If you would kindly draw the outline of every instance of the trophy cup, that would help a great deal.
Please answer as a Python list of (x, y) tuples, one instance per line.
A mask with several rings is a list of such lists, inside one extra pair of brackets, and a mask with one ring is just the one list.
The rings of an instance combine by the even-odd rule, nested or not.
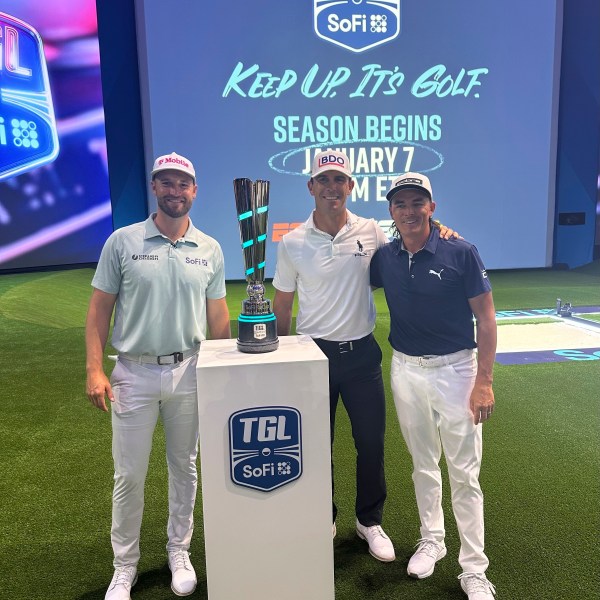
[(238, 332), (237, 347), (239, 351), (247, 353), (263, 353), (277, 350), (279, 342), (276, 329), (276, 316), (272, 313), (270, 300), (264, 298), (264, 275), (269, 192), (269, 181), (258, 180), (253, 182), (245, 177), (233, 180), (235, 199), (239, 225), (241, 243), (244, 259), (248, 298), (242, 301), (242, 311), (238, 319)]

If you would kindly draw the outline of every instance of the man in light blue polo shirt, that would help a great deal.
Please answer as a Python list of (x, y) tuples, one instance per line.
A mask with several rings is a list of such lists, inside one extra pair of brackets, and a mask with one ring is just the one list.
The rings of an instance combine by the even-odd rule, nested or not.
[[(495, 590), (485, 575), (489, 562), (484, 552), (483, 496), (478, 480), (482, 456), (482, 424), (491, 417), (495, 403), (492, 383), (496, 344), (496, 321), (491, 286), (476, 247), (462, 239), (441, 240), (437, 229), (430, 224), (435, 205), (429, 179), (420, 173), (407, 173), (395, 179), (387, 196), (397, 235), (395, 240), (376, 252), (370, 265), (370, 280), (373, 287), (383, 287), (390, 312), (391, 328), (389, 340), (393, 348), (391, 371), (391, 387), (402, 432), (413, 462), (413, 479), (421, 526), (421, 538), (407, 568), (409, 576), (422, 579), (433, 574), (436, 562), (446, 555), (440, 463), (442, 448), (445, 456), (452, 493), (452, 504), (461, 542), (459, 561), (463, 571), (459, 578), (469, 600), (492, 600)], [(473, 316), (478, 324), (475, 338)]]
[[(197, 487), (198, 420), (196, 386), (196, 363), (200, 344), (207, 336), (207, 325), (212, 339), (230, 338), (229, 314), (225, 298), (224, 260), (220, 244), (194, 227), (188, 215), (197, 193), (195, 169), (188, 159), (173, 153), (155, 159), (151, 185), (157, 200), (157, 211), (146, 220), (114, 231), (104, 246), (92, 284), (93, 290), (86, 322), (87, 377), (86, 392), (93, 405), (107, 412), (106, 397), (112, 406), (113, 456), (115, 468), (111, 535), (115, 572), (106, 594), (106, 600), (129, 600), (131, 588), (137, 580), (137, 566), (140, 556), (139, 541), (144, 501), (144, 486), (155, 427), (159, 414), (164, 426), (169, 477), (168, 561), (172, 574), (172, 591), (179, 596), (191, 595), (196, 586), (196, 576), (188, 553), (193, 529), (193, 512)], [(118, 354), (118, 360), (109, 380), (103, 370), (102, 360), (114, 309), (114, 327), (111, 341)]]

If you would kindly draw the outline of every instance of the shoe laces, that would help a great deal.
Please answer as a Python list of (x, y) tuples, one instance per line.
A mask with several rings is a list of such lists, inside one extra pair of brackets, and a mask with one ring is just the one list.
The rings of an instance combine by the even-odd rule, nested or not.
[(178, 550), (169, 552), (170, 559), (172, 565), (175, 570), (184, 569), (189, 570), (190, 565), (188, 552), (184, 550)]
[(130, 585), (134, 576), (134, 566), (123, 566), (115, 568), (114, 579), (113, 577), (114, 586), (119, 585)]
[(432, 540), (426, 539), (420, 539), (416, 545), (417, 549), (416, 553), (424, 554), (432, 558), (437, 559), (441, 548), (439, 543)]
[(373, 538), (380, 537), (387, 538), (387, 537), (382, 528), (380, 525), (375, 525), (367, 527), (366, 528), (366, 533), (368, 537)]
[(476, 593), (480, 592), (487, 593), (496, 594), (495, 586), (486, 578), (485, 574), (479, 573), (463, 573), (457, 577), (460, 580), (464, 580), (467, 589), (467, 593)]

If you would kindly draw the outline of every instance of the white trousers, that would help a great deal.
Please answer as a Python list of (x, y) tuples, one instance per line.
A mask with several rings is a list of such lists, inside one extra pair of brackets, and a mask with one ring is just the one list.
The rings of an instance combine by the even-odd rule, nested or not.
[(475, 351), (464, 350), (454, 354), (423, 360), (394, 351), (391, 366), (391, 385), (396, 409), (402, 432), (413, 462), (413, 479), (421, 526), (421, 538), (444, 542), (445, 532), (442, 505), (442, 480), (439, 464), (443, 447), (450, 482), (452, 505), (461, 543), (459, 562), (464, 572), (485, 573), (489, 563), (484, 551), (483, 495), (478, 480), (482, 456), (482, 425), (475, 426), (469, 406), (470, 394), (474, 384), (477, 368)]
[(167, 551), (189, 548), (193, 530), (193, 515), (198, 479), (196, 465), (199, 429), (196, 384), (196, 372), (197, 354), (176, 365), (143, 364), (128, 360), (119, 359), (110, 378), (116, 400), (112, 405), (112, 450), (115, 470), (114, 481), (111, 539), (114, 555), (114, 566), (136, 565), (140, 557), (139, 541), (144, 503), (144, 488), (155, 425), (160, 414), (165, 431), (168, 472), (169, 516), (167, 530)]

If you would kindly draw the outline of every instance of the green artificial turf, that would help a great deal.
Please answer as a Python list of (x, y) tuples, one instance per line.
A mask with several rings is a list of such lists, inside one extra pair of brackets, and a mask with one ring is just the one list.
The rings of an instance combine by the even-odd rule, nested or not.
[(539, 317), (526, 318), (510, 319), (501, 319), (497, 320), (497, 326), (512, 325), (546, 324), (559, 322), (557, 318), (541, 316)]
[(591, 321), (598, 322), (600, 323), (600, 314), (584, 314), (586, 315), (581, 315), (581, 318)]
[[(112, 475), (110, 416), (92, 408), (84, 394), (85, 381), (83, 328), (93, 270), (81, 270), (0, 276), (0, 382), (0, 438), (2, 442), (0, 538), (0, 600), (102, 600), (112, 573), (112, 554), (109, 540)], [(600, 360), (495, 367), (497, 408), (491, 421), (484, 426), (484, 459), (481, 480), (485, 495), (487, 552), (491, 562), (488, 573), (502, 600), (573, 600), (579, 598), (599, 598), (599, 425)], [(384, 352), (383, 364), (388, 402), (386, 461), (388, 492), (383, 523), (396, 548), (397, 561), (387, 564), (376, 562), (366, 551), (366, 544), (354, 535), (354, 451), (347, 418), (342, 408), (338, 413), (334, 459), (336, 466), (336, 498), (339, 508), (335, 554), (336, 600), (389, 599), (433, 600), (465, 598), (458, 583), (458, 541), (448, 496), (445, 500), (448, 554), (428, 580), (416, 581), (405, 576), (406, 563), (419, 536), (409, 458), (399, 431), (389, 388), (390, 351), (387, 342), (388, 316), (382, 293), (376, 292), (378, 311), (376, 334)], [(572, 271), (538, 270), (490, 273), (498, 310), (553, 307), (557, 296), (574, 305), (600, 305), (600, 262)], [(132, 597), (139, 600), (173, 598), (165, 553), (167, 508), (163, 431), (158, 425), (146, 487), (146, 501), (141, 546), (140, 578)], [(206, 598), (201, 500), (199, 495), (191, 553), (199, 578), (198, 590), (189, 598)], [(228, 300), (234, 321), (245, 296), (245, 284), (228, 284)]]

